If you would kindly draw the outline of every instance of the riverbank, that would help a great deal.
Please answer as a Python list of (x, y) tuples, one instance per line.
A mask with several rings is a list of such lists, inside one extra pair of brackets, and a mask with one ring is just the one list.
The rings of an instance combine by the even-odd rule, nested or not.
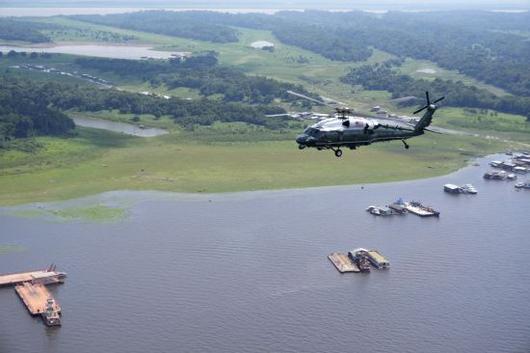
[(330, 151), (299, 150), (288, 134), (274, 136), (262, 131), (245, 131), (236, 137), (233, 128), (189, 135), (183, 132), (145, 139), (117, 134), (101, 130), (80, 128), (78, 136), (73, 138), (37, 138), (41, 146), (36, 152), (7, 151), (0, 153), (0, 205), (14, 205), (27, 203), (69, 199), (114, 190), (154, 190), (199, 193), (213, 193), (237, 191), (278, 189), (385, 182), (417, 179), (443, 175), (459, 169), (475, 157), (504, 150), (511, 147), (506, 142), (475, 137), (431, 134), (410, 140), (411, 150), (404, 150), (400, 142), (376, 144), (353, 151), (345, 151), (343, 158), (337, 159)]

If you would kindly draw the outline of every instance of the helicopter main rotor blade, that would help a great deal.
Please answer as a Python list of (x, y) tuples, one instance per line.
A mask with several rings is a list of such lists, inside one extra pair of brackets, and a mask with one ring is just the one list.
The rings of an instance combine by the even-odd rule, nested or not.
[(413, 114), (416, 114), (420, 112), (429, 107), (429, 105), (427, 105), (413, 112)]
[(443, 100), (444, 98), (445, 100), (445, 96), (441, 96), (443, 97), (439, 98), (433, 102), (431, 103), (434, 104), (438, 102)]
[(426, 95), (427, 105), (428, 105), (432, 104), (430, 102), (429, 92), (427, 90), (425, 93)]
[(289, 94), (305, 99), (321, 105), (327, 106), (333, 108), (335, 107), (327, 103), (307, 96), (290, 90), (285, 91)]
[(444, 133), (437, 131), (427, 128), (424, 128), (425, 131), (427, 131), (438, 134), (444, 134)]
[(264, 116), (272, 118), (275, 117), (279, 117), (288, 116), (292, 115), (288, 113), (285, 113), (281, 114), (273, 114), (266, 115)]

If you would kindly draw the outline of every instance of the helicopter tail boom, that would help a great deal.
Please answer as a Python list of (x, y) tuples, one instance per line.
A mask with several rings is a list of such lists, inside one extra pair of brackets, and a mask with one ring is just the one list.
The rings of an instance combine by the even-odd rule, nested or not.
[(426, 95), (426, 99), (427, 103), (425, 106), (414, 112), (414, 114), (418, 113), (426, 109), (425, 113), (423, 115), (417, 124), (415, 125), (414, 130), (416, 132), (422, 132), (431, 124), (433, 115), (437, 108), (436, 103), (444, 99), (446, 97), (442, 97), (437, 99), (433, 102), (430, 101), (429, 93), (425, 91)]

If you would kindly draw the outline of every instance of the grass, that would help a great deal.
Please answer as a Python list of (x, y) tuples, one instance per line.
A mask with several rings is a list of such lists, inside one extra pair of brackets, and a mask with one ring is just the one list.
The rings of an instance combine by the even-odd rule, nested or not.
[[(78, 135), (72, 138), (36, 138), (41, 147), (37, 152), (0, 151), (0, 205), (12, 205), (38, 201), (61, 200), (118, 189), (179, 191), (184, 192), (220, 192), (395, 181), (443, 175), (462, 167), (471, 157), (518, 147), (516, 143), (478, 137), (430, 134), (410, 140), (411, 150), (404, 150), (399, 142), (376, 144), (353, 152), (345, 151), (343, 159), (336, 159), (330, 151), (298, 150), (292, 138), (302, 129), (302, 124), (293, 122), (290, 130), (274, 131), (239, 123), (215, 124), (211, 127), (198, 127), (191, 131), (180, 130), (167, 116), (157, 120), (148, 115), (142, 115), (138, 123), (171, 129), (170, 135), (146, 139), (131, 137), (93, 129), (80, 128)], [(221, 63), (240, 67), (249, 74), (265, 76), (303, 85), (311, 91), (340, 100), (361, 111), (367, 111), (372, 105), (383, 105), (393, 111), (410, 114), (410, 109), (401, 109), (386, 103), (390, 97), (389, 92), (358, 90), (339, 82), (339, 78), (353, 66), (384, 61), (392, 56), (379, 50), (365, 63), (336, 62), (299, 48), (282, 44), (270, 32), (238, 28), (240, 39), (239, 43), (218, 44), (101, 26), (59, 17), (38, 20), (49, 21), (88, 31), (108, 31), (124, 35), (135, 35), (137, 43), (151, 43), (164, 50), (193, 51), (214, 50), (220, 53)], [(520, 117), (504, 114), (493, 117), (489, 113), (479, 118), (462, 109), (443, 108), (437, 113), (435, 124), (446, 127), (490, 133), (528, 142), (527, 126)], [(163, 86), (153, 88), (148, 84), (111, 77), (122, 88), (133, 91), (144, 91), (196, 98), (197, 91), (189, 90), (168, 90)], [(56, 217), (67, 219), (98, 218), (117, 211), (93, 206), (69, 210), (54, 210)], [(120, 114), (114, 110), (94, 113), (69, 112), (69, 114), (117, 121), (130, 122), (132, 114)], [(458, 73), (445, 71), (427, 62), (407, 61), (403, 69), (412, 74), (426, 65), (436, 70), (438, 75), (446, 74), (455, 79), (467, 79)], [(275, 52), (252, 49), (250, 43), (257, 40), (266, 40), (275, 43)], [(72, 56), (54, 56), (54, 60), (66, 60), (65, 65), (72, 65)], [(308, 63), (298, 63), (299, 56), (305, 58)]]
[[(63, 200), (117, 189), (148, 190), (162, 190), (184, 192), (221, 192), (266, 189), (292, 188), (346, 184), (382, 182), (421, 178), (442, 175), (462, 167), (471, 157), (508, 148), (504, 142), (470, 137), (439, 135), (416, 138), (410, 141), (412, 149), (405, 151), (399, 142), (373, 145), (354, 152), (346, 151), (342, 159), (335, 158), (331, 152), (311, 150), (299, 151), (292, 140), (252, 142), (252, 133), (244, 133), (244, 141), (237, 141), (237, 137), (232, 137), (232, 141), (201, 143), (191, 141), (187, 136), (173, 134), (151, 139), (127, 138), (99, 130), (81, 129), (83, 136), (70, 140), (58, 139), (62, 145), (60, 153), (53, 153), (47, 147), (30, 156), (19, 156), (17, 161), (11, 160), (11, 167), (0, 176), (0, 205), (12, 205), (38, 201)], [(49, 164), (45, 166), (34, 165), (33, 160), (47, 159), (51, 155), (55, 156)], [(113, 145), (102, 146), (96, 141), (111, 141), (122, 138)], [(89, 150), (80, 157), (79, 149)], [(6, 157), (2, 153), (0, 160), (2, 166)], [(55, 146), (50, 141), (47, 146)]]

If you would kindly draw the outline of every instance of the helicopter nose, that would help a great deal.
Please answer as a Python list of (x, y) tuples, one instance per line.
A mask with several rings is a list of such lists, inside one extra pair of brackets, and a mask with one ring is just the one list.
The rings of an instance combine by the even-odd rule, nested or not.
[(296, 141), (297, 143), (302, 145), (305, 144), (308, 136), (305, 134), (300, 134), (302, 135), (297, 136)]

